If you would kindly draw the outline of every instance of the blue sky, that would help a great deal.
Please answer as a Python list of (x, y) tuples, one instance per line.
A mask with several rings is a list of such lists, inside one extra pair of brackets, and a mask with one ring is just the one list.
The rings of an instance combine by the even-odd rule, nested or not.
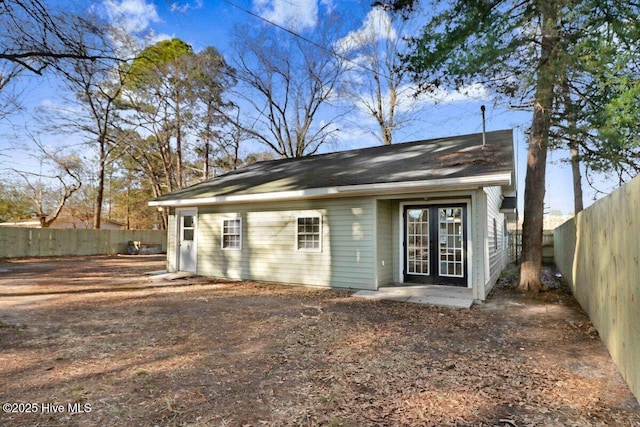
[[(97, 4), (111, 19), (140, 35), (152, 32), (154, 40), (177, 37), (190, 44), (196, 52), (208, 46), (214, 46), (224, 55), (231, 55), (230, 34), (235, 25), (245, 26), (268, 25), (253, 14), (287, 28), (307, 30), (313, 29), (320, 17), (320, 11), (324, 8), (330, 8), (347, 17), (352, 27), (349, 31), (358, 31), (367, 19), (370, 1), (346, 0), (244, 0), (214, 1), (199, 0), (187, 1), (117, 0), (105, 0)], [(496, 102), (487, 92), (480, 88), (473, 99), (454, 93), (439, 93), (436, 97), (444, 102), (435, 103), (426, 101), (419, 120), (396, 136), (398, 142), (480, 132), (482, 128), (480, 105), (487, 105), (487, 130), (515, 128), (514, 137), (517, 146), (518, 180), (520, 207), (523, 199), (526, 152), (526, 139), (524, 132), (530, 124), (532, 113), (510, 110), (505, 102)], [(550, 152), (547, 173), (547, 210), (559, 210), (566, 214), (573, 211), (570, 167), (561, 161), (567, 157), (566, 152)], [(53, 82), (46, 78), (31, 78), (22, 81), (31, 108), (51, 102), (55, 97), (55, 91), (51, 89)], [(377, 141), (364, 133), (346, 128), (337, 145), (324, 149), (329, 150), (357, 148), (376, 145)], [(0, 150), (8, 146), (7, 124), (0, 124)], [(9, 162), (15, 164), (28, 162), (26, 154), (14, 151)], [(592, 203), (593, 195), (585, 182), (585, 205)], [(13, 125), (20, 125), (26, 121), (26, 116), (11, 118)], [(87, 3), (78, 1), (78, 8), (86, 7)], [(291, 37), (283, 31), (282, 37)]]

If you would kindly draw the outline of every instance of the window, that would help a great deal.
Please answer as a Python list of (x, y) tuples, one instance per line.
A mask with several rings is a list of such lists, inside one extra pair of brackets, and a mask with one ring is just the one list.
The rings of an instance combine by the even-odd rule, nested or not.
[(222, 233), (222, 249), (235, 250), (241, 250), (241, 245), (242, 225), (241, 218), (236, 218), (234, 219), (223, 220)]
[(321, 250), (321, 225), (322, 221), (320, 216), (314, 217), (301, 217), (297, 218), (296, 238), (297, 242), (297, 250), (301, 251), (320, 252)]
[(494, 250), (497, 250), (498, 248), (498, 236), (497, 223), (496, 218), (493, 218), (493, 232), (494, 246)]
[(183, 232), (182, 239), (184, 241), (193, 241), (194, 239), (195, 224), (194, 223), (194, 215), (182, 215), (182, 234)]
[(509, 242), (508, 233), (508, 228), (507, 219), (505, 218), (503, 222), (503, 249), (507, 249), (508, 247), (508, 240)]

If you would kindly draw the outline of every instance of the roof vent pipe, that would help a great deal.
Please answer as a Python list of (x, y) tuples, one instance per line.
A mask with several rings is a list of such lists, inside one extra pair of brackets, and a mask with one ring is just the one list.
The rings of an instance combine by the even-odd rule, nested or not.
[(484, 148), (486, 143), (486, 139), (485, 135), (486, 133), (485, 120), (485, 105), (481, 105), (480, 110), (481, 108), (482, 118), (482, 147)]

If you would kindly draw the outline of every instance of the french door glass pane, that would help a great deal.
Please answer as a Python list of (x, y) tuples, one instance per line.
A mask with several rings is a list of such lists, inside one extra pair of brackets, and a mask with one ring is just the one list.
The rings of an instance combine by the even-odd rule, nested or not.
[(430, 257), (429, 248), (429, 209), (407, 209), (407, 255), (408, 260), (407, 270), (407, 274), (429, 275), (429, 261)]
[(462, 222), (462, 207), (455, 208), (438, 208), (439, 224), (438, 228), (439, 232), (438, 240), (439, 242), (439, 276), (463, 277), (464, 266), (463, 249), (463, 244), (464, 240)]

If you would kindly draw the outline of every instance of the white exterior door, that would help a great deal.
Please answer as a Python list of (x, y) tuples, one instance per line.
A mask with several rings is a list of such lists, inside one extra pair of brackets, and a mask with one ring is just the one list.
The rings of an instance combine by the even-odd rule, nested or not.
[(183, 271), (196, 272), (197, 248), (196, 242), (197, 234), (197, 210), (193, 209), (187, 210), (177, 210), (177, 220), (178, 230), (176, 242), (177, 246), (177, 263), (179, 271)]

